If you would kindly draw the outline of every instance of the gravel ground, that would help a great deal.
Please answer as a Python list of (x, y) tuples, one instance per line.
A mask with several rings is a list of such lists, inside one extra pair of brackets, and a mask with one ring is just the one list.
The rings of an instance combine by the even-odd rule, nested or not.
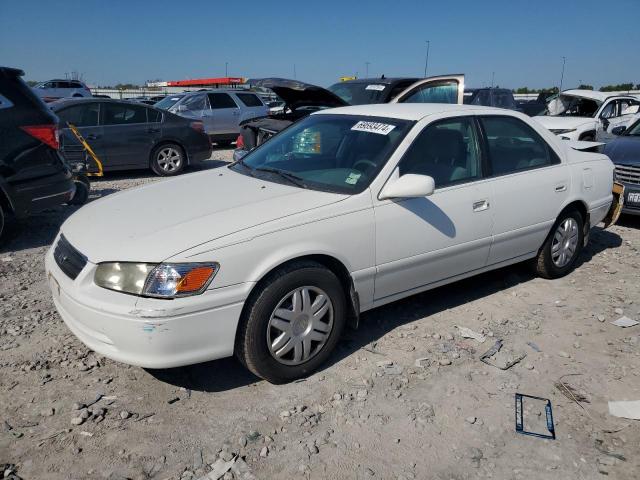
[[(625, 218), (610, 230), (595, 229), (574, 273), (551, 282), (537, 278), (523, 265), (503, 269), (406, 299), (364, 314), (359, 331), (348, 331), (328, 365), (306, 380), (278, 387), (256, 379), (231, 358), (178, 369), (151, 371), (119, 364), (89, 351), (66, 328), (54, 309), (44, 274), (43, 258), (61, 223), (74, 209), (63, 206), (18, 223), (0, 252), (0, 478), (47, 479), (145, 479), (322, 478), (447, 479), (609, 478), (634, 479), (640, 469), (640, 422), (608, 415), (608, 400), (640, 400), (640, 325), (624, 329), (609, 323), (624, 315), (640, 321), (640, 218)], [(551, 399), (558, 439), (548, 440), (514, 433), (514, 394), (518, 392)], [(92, 198), (158, 180), (146, 171), (110, 175), (93, 183)], [(524, 359), (504, 371), (478, 359), (498, 338), (505, 342), (495, 361)], [(537, 404), (525, 407), (525, 426), (544, 424), (544, 408)], [(230, 150), (219, 150), (202, 168), (218, 167), (230, 158)], [(485, 342), (463, 337), (460, 326), (484, 334)]]

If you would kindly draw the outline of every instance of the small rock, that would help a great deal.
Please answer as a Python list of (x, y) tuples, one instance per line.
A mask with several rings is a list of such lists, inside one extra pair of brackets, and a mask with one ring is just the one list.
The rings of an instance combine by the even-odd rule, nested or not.
[(571, 358), (571, 355), (568, 353), (563, 351), (559, 351), (558, 354), (560, 357), (567, 358)]
[(125, 410), (122, 410), (119, 415), (121, 419), (128, 419), (131, 415), (131, 413)]
[(614, 312), (619, 315), (622, 315), (624, 312), (622, 308), (615, 308)]
[(467, 423), (471, 424), (475, 424), (477, 420), (477, 417), (473, 416), (469, 416), (465, 419)]
[(265, 458), (268, 456), (269, 450), (267, 446), (263, 446), (260, 452), (260, 457)]
[(440, 359), (438, 363), (442, 366), (446, 366), (451, 365), (452, 361), (451, 360), (447, 358), (442, 358), (444, 359)]
[(40, 415), (44, 417), (49, 417), (54, 415), (55, 413), (55, 412), (54, 408), (46, 408), (40, 411)]
[(84, 422), (86, 420), (81, 417), (73, 417), (71, 420), (71, 424), (76, 425), (82, 425)]
[[(238, 441), (239, 445), (242, 447), (246, 447), (247, 443), (247, 438), (244, 436), (242, 436)], [(288, 410), (287, 413), (289, 413)], [(282, 414), (281, 415), (282, 417)]]

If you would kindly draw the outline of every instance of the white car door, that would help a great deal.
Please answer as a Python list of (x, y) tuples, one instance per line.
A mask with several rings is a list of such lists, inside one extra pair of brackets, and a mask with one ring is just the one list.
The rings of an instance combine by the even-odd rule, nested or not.
[[(492, 192), (490, 182), (483, 178), (478, 133), (473, 116), (458, 116), (435, 121), (422, 129), (401, 159), (387, 183), (405, 174), (419, 174), (434, 177), (436, 191), (428, 197), (379, 200), (379, 191), (373, 192), (376, 223), (376, 261), (375, 302), (380, 305), (412, 291), (419, 291), (437, 283), (485, 266), (490, 247), (492, 230)], [(422, 128), (428, 121), (423, 121), (416, 128)]]
[(408, 87), (397, 95), (390, 103), (436, 103), (463, 104), (464, 94), (464, 75), (460, 74), (458, 75), (451, 75), (431, 77), (418, 81)]
[(539, 249), (556, 219), (561, 206), (567, 197), (571, 181), (569, 169), (561, 160), (559, 154), (544, 140), (543, 136), (522, 120), (511, 116), (495, 115), (485, 115), (479, 117), (485, 139), (484, 143), (489, 163), (489, 171), (492, 178), (494, 201), (492, 206), (494, 215), (493, 238), (488, 265), (516, 261), (530, 256)]

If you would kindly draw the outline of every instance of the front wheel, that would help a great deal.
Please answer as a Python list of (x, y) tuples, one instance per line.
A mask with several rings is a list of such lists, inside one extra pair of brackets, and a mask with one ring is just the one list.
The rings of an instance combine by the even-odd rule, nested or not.
[(183, 150), (178, 144), (163, 144), (156, 148), (152, 154), (151, 165), (152, 170), (158, 175), (163, 176), (169, 176), (176, 175), (184, 169), (185, 163), (185, 155)]
[(573, 210), (562, 213), (557, 220), (539, 253), (536, 259), (535, 267), (537, 272), (541, 277), (550, 279), (559, 278), (569, 273), (572, 269), (582, 249), (584, 240), (584, 223), (582, 217), (579, 212)]
[(312, 262), (300, 262), (290, 266), (267, 279), (259, 291), (248, 300), (238, 334), (236, 345), (236, 355), (252, 373), (272, 383), (285, 383), (308, 375), (320, 366), (328, 357), (336, 345), (346, 322), (346, 300), (341, 283), (334, 273), (320, 265)]
[(3, 240), (3, 233), (5, 229), (5, 215), (1, 202), (0, 203), (0, 244), (2, 244)]

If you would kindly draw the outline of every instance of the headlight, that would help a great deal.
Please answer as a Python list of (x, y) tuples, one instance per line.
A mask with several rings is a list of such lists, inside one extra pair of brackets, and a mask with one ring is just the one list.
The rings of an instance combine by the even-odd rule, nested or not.
[(574, 129), (550, 129), (551, 132), (557, 135), (569, 133), (577, 131), (576, 130), (576, 128), (572, 128)]
[(163, 298), (172, 298), (200, 294), (207, 288), (219, 269), (219, 264), (213, 263), (151, 264), (127, 262), (109, 262), (98, 265), (94, 277), (94, 282), (100, 287), (136, 295)]

